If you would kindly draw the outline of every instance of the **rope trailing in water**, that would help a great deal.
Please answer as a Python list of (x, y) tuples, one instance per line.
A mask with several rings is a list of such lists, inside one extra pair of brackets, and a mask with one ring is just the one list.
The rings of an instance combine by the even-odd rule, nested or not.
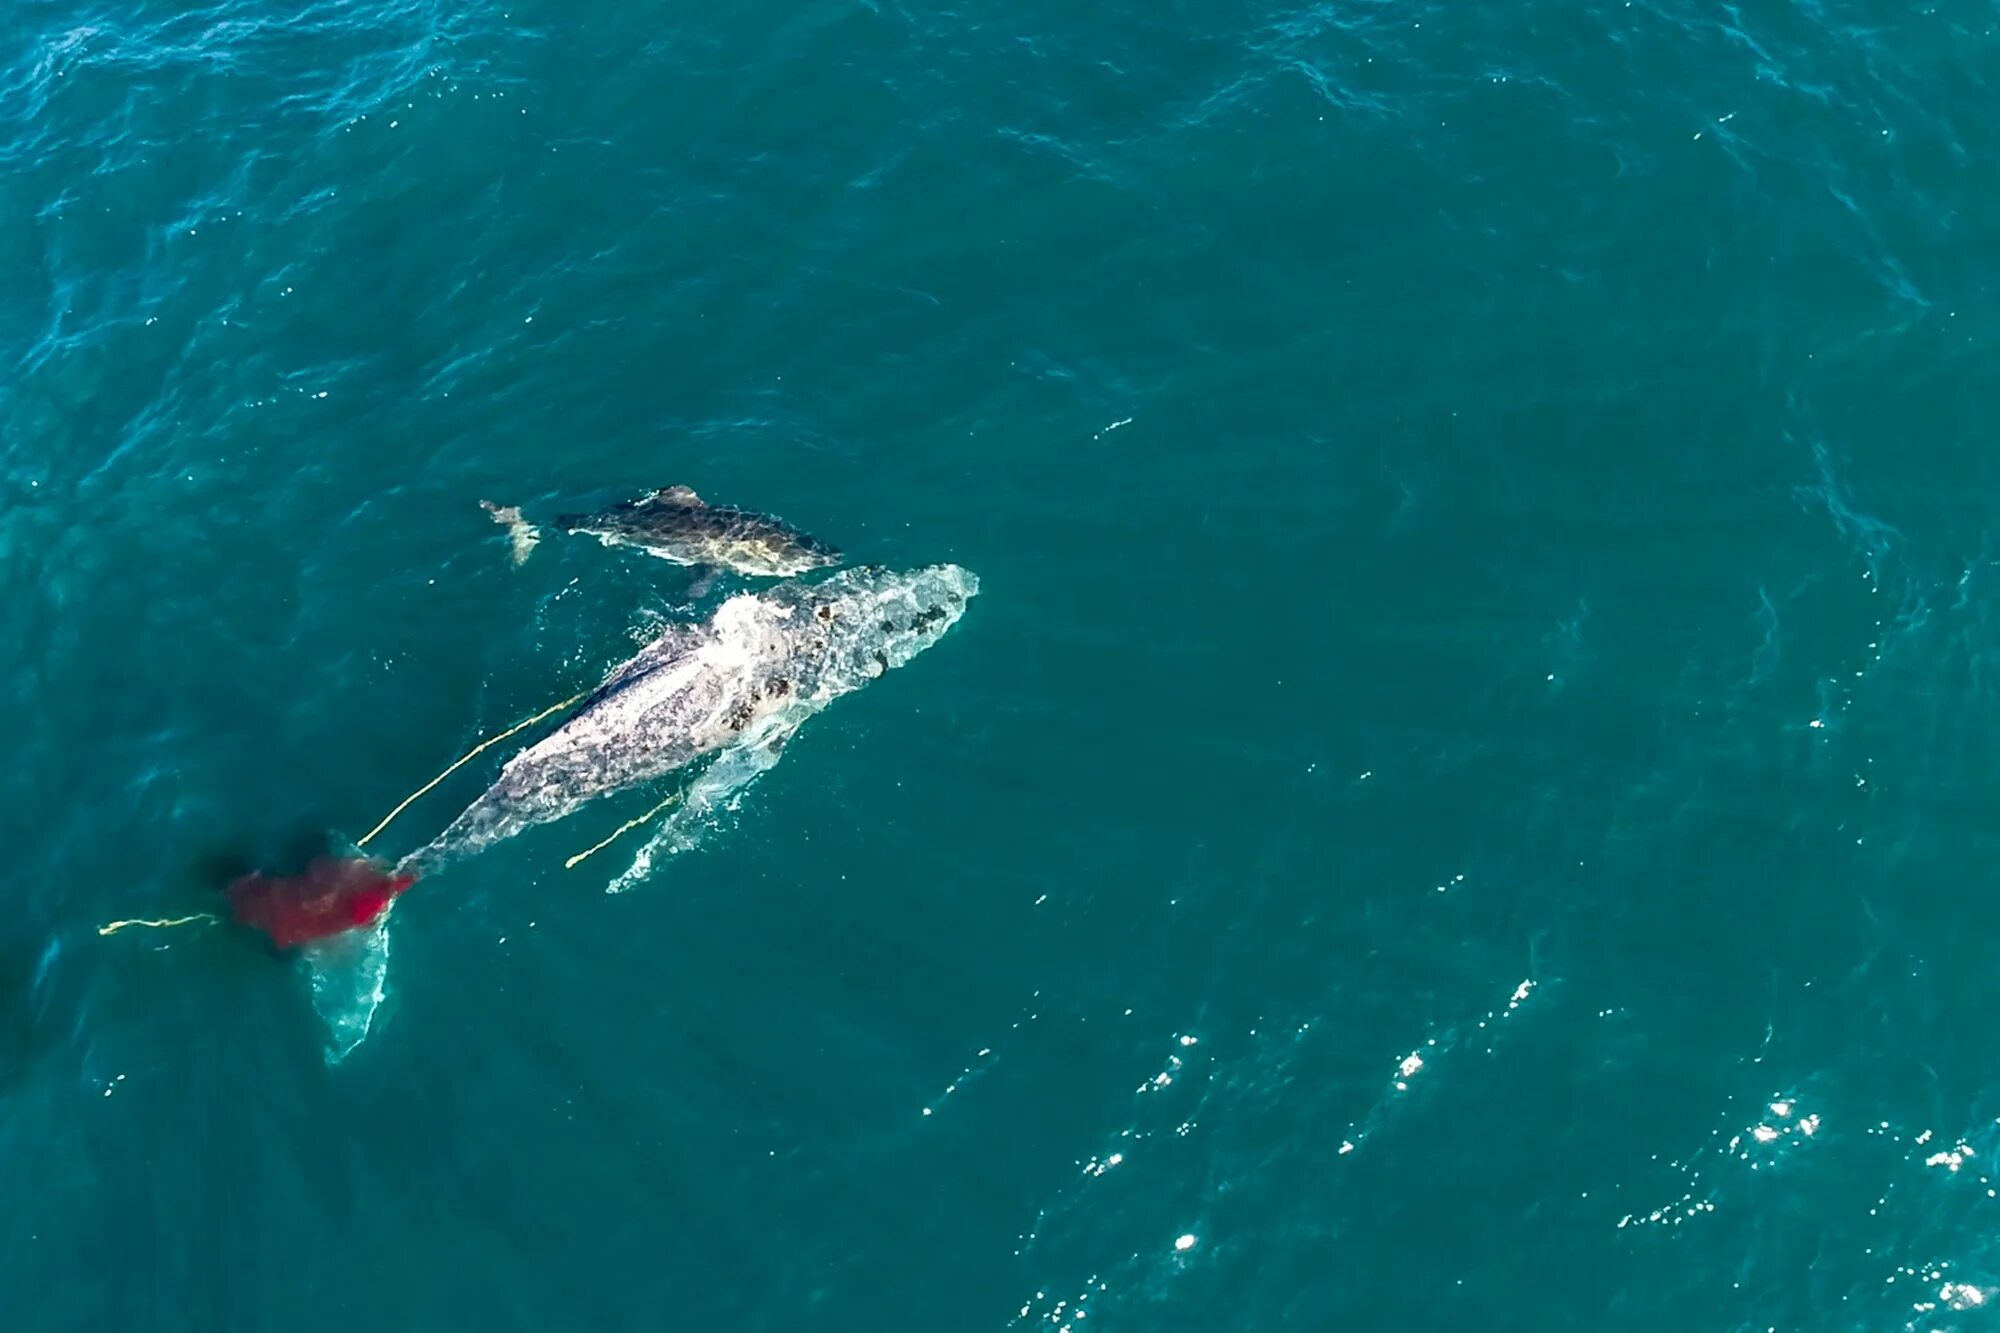
[(175, 927), (193, 923), (218, 921), (218, 917), (210, 913), (198, 913), (178, 918), (157, 920), (139, 919), (114, 921), (98, 928), (99, 936), (109, 936), (127, 928), (138, 927), (158, 929)]
[(584, 860), (607, 846), (624, 833), (649, 821), (663, 810), (681, 798), (682, 792), (676, 790), (643, 815), (628, 821), (608, 836), (587, 850), (569, 858), (565, 863), (565, 869), (573, 869)]
[(410, 805), (434, 789), (447, 778), (482, 752), (583, 699), (590, 691), (584, 691), (554, 705), (479, 744), (422, 787), (407, 797), (356, 843), (357, 848), (364, 848)]

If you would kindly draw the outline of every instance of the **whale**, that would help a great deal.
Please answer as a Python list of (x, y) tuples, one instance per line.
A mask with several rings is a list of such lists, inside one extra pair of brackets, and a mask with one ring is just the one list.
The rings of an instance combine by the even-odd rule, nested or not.
[(597, 513), (560, 515), (554, 522), (569, 532), (594, 536), (608, 546), (629, 546), (696, 571), (697, 580), (721, 568), (752, 577), (790, 577), (839, 564), (841, 552), (775, 516), (730, 506), (711, 505), (686, 485), (666, 487)]
[(534, 826), (563, 818), (596, 799), (662, 777), (750, 737), (765, 746), (780, 746), (807, 719), (832, 702), (912, 660), (935, 644), (961, 619), (980, 585), (974, 573), (951, 563), (901, 571), (872, 566), (848, 568), (814, 581), (793, 580), (727, 598), (705, 621), (672, 623), (605, 676), (601, 684), (550, 733), (510, 757), (490, 786), (429, 843), (402, 860), (397, 873), (428, 875)]

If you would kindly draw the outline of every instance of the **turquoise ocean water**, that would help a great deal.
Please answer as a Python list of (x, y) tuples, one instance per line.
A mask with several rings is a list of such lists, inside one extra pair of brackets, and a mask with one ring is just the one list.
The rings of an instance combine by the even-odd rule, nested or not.
[[(2000, 927), (1993, 909), (2000, 709), (1999, 44), (1991, 6), (1828, 2), (1050, 4), (15, 0), (0, 12), (0, 893), (0, 1326), (52, 1330), (1983, 1329), (2000, 1306)], [(518, 569), (480, 499), (550, 516), (672, 483), (781, 515), (868, 562), (965, 564), (983, 592), (942, 644), (815, 719), (701, 845), (610, 896), (641, 834), (568, 871), (564, 860), (652, 802), (634, 791), (424, 881), (395, 912), (389, 992), (366, 1044), (331, 1066), (303, 974), (231, 927), (96, 934), (99, 924), (210, 909), (230, 868), (287, 865), (327, 834), (352, 837), (479, 738), (586, 686), (685, 601), (664, 565), (554, 534)], [(433, 834), (491, 778), (490, 762), (457, 776), (384, 835), (398, 855)]]

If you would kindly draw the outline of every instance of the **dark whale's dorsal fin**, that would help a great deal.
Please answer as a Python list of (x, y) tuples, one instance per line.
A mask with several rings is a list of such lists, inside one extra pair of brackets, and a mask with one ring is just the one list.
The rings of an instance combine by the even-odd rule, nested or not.
[(653, 491), (639, 503), (643, 505), (663, 505), (675, 507), (695, 507), (704, 504), (696, 492), (686, 485), (675, 485)]

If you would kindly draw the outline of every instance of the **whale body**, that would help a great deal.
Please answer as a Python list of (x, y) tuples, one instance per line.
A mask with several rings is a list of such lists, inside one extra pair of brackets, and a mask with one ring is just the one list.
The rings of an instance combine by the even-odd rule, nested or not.
[(426, 874), (540, 823), (564, 817), (595, 798), (662, 776), (743, 739), (747, 732), (764, 744), (781, 744), (802, 721), (836, 698), (917, 657), (959, 620), (978, 588), (977, 576), (957, 565), (945, 564), (898, 572), (876, 567), (850, 568), (813, 583), (794, 581), (730, 597), (704, 622), (672, 625), (609, 673), (599, 688), (546, 737), (514, 755), (490, 787), (431, 842), (404, 860), (399, 871)]

